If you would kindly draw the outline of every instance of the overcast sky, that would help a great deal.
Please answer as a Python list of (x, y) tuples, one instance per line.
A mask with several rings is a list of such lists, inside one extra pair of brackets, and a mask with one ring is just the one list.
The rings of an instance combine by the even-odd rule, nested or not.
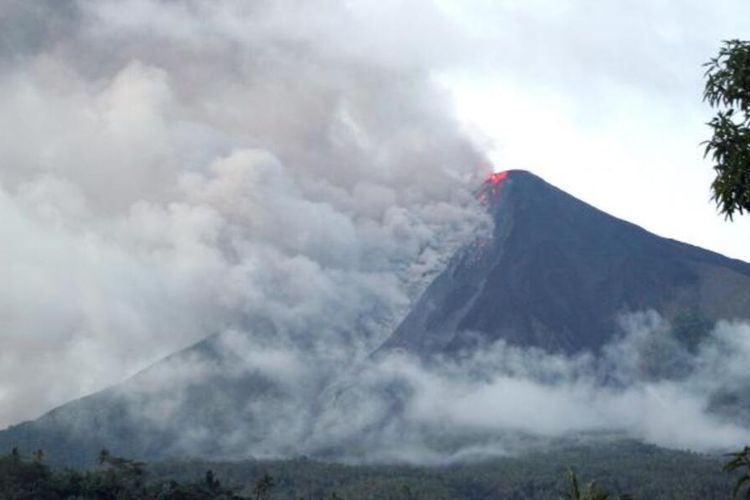
[(458, 112), (469, 128), (486, 135), (493, 145), (491, 156), (497, 169), (523, 168), (535, 172), (557, 186), (614, 215), (636, 223), (656, 233), (694, 244), (750, 262), (750, 216), (738, 217), (733, 224), (718, 216), (708, 190), (714, 175), (708, 160), (703, 160), (701, 142), (709, 137), (710, 108), (702, 102), (703, 63), (716, 54), (722, 39), (750, 38), (750, 2), (739, 0), (700, 1), (688, 0), (583, 0), (569, 1), (547, 0), (441, 0), (441, 5), (473, 39), (475, 59), (461, 69), (446, 70), (439, 78), (452, 89)]

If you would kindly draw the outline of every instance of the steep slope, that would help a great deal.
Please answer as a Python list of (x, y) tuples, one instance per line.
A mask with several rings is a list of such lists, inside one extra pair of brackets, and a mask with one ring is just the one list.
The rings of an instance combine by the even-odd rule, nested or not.
[(653, 309), (674, 322), (678, 335), (695, 337), (719, 319), (750, 318), (750, 265), (689, 245), (654, 235), (637, 226), (610, 216), (567, 194), (524, 170), (496, 174), (485, 183), (479, 195), (495, 222), (493, 235), (470, 243), (456, 254), (447, 268), (426, 290), (416, 305), (384, 346), (384, 350), (399, 348), (421, 355), (433, 353), (453, 353), (481, 342), (503, 339), (514, 344), (570, 353), (587, 349), (595, 351), (618, 333), (618, 314)]
[(318, 366), (308, 372), (295, 364), (294, 354), (284, 357), (283, 347), (265, 338), (270, 332), (249, 333), (227, 332), (213, 336), (166, 358), (118, 385), (61, 406), (34, 420), (13, 426), (0, 433), (0, 451), (16, 447), (26, 452), (40, 448), (44, 449), (50, 464), (89, 465), (94, 463), (101, 449), (106, 448), (114, 454), (151, 460), (168, 457), (217, 457), (226, 458), (275, 457), (295, 454), (311, 420), (310, 395), (319, 393), (330, 375), (330, 367)]

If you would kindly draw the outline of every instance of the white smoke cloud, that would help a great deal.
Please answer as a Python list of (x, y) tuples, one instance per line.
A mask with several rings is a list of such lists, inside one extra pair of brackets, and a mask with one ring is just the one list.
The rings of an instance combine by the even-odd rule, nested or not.
[[(485, 221), (471, 193), (487, 162), (452, 118), (445, 95), (432, 82), (429, 66), (444, 57), (429, 50), (433, 37), (451, 36), (451, 25), (434, 6), (411, 10), (388, 38), (372, 25), (373, 16), (384, 20), (395, 7), (329, 2), (209, 2), (144, 0), (92, 2), (83, 0), (39, 3), (11, 2), (4, 9), (0, 54), (0, 227), (5, 235), (0, 250), (0, 342), (0, 426), (36, 416), (51, 407), (119, 381), (160, 358), (209, 335), (267, 322), (285, 343), (350, 359), (363, 356), (378, 342), (455, 247)], [(429, 32), (402, 29), (417, 17)]]
[[(594, 436), (631, 438), (670, 448), (709, 451), (731, 449), (750, 439), (750, 423), (742, 415), (741, 405), (722, 407), (717, 398), (724, 394), (742, 394), (750, 383), (748, 373), (741, 368), (750, 352), (750, 325), (721, 322), (694, 350), (676, 339), (671, 326), (654, 312), (633, 314), (623, 319), (624, 335), (607, 345), (599, 357), (586, 353), (571, 357), (552, 354), (536, 349), (510, 346), (502, 342), (466, 353), (461, 359), (441, 359), (426, 363), (403, 353), (395, 353), (361, 369), (348, 385), (329, 392), (330, 408), (318, 419), (317, 438), (312, 440), (312, 447), (339, 444), (351, 460), (435, 463), (520, 452), (537, 443), (552, 440), (590, 439)], [(663, 361), (678, 359), (685, 364), (679, 372), (663, 366)]]
[(605, 346), (599, 356), (586, 352), (571, 356), (508, 345), (502, 341), (465, 352), (456, 357), (424, 360), (404, 352), (392, 352), (347, 365), (336, 352), (315, 353), (238, 331), (228, 332), (213, 340), (210, 348), (190, 351), (148, 370), (120, 389), (136, 429), (180, 429), (166, 444), (166, 455), (242, 458), (281, 458), (304, 455), (356, 462), (399, 462), (437, 464), (519, 453), (559, 443), (629, 438), (669, 448), (713, 452), (729, 450), (750, 439), (750, 425), (741, 398), (750, 386), (750, 377), (743, 368), (750, 351), (750, 324), (721, 322), (695, 346), (678, 339), (672, 326), (653, 311), (623, 317), (623, 334)]

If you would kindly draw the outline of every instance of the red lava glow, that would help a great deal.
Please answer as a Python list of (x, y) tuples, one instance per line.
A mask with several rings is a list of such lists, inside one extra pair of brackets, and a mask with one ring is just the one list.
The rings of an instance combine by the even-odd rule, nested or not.
[(498, 172), (491, 174), (486, 178), (486, 182), (493, 184), (497, 184), (501, 183), (507, 176), (508, 174), (507, 170), (502, 172)]
[[(507, 177), (510, 172), (507, 171), (493, 173), (487, 176), (485, 180), (485, 184), (478, 192), (478, 199), (481, 205), (489, 209), (497, 206), (496, 204), (503, 189), (502, 183)], [(466, 262), (470, 266), (475, 266), (480, 265), (487, 255), (492, 244), (492, 240), (487, 238), (478, 238), (473, 245), (473, 251)]]

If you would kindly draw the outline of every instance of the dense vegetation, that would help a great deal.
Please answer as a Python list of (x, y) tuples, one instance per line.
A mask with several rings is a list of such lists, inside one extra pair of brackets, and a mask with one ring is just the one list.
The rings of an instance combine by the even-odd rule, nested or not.
[[(207, 471), (202, 479), (185, 484), (181, 484), (173, 480), (160, 480), (149, 477), (144, 463), (112, 456), (104, 449), (100, 455), (100, 467), (82, 472), (70, 469), (59, 471), (54, 470), (42, 463), (44, 453), (40, 450), (34, 453), (33, 461), (24, 460), (15, 448), (9, 455), (0, 458), (0, 497), (4, 500), (46, 500), (69, 499), (126, 500), (172, 499), (176, 500), (221, 499), (235, 499), (246, 498), (235, 495), (232, 489), (225, 488), (214, 476), (212, 470)], [(266, 475), (256, 481), (256, 499), (267, 499), (273, 484), (272, 479)]]
[(712, 184), (713, 197), (717, 204), (720, 212), (731, 219), (736, 211), (741, 215), (746, 211), (750, 211), (750, 41), (734, 40), (724, 42), (717, 56), (707, 63), (704, 98), (712, 107), (717, 108), (717, 115), (708, 123), (713, 133), (712, 138), (706, 142), (705, 154), (713, 160), (716, 177)]
[[(603, 492), (630, 493), (635, 499), (728, 499), (735, 478), (722, 471), (720, 458), (684, 452), (674, 452), (630, 442), (619, 442), (606, 446), (580, 446), (535, 452), (521, 457), (500, 458), (475, 463), (428, 467), (412, 466), (343, 465), (304, 459), (277, 461), (210, 462), (204, 461), (176, 461), (147, 465), (101, 453), (99, 466), (84, 470), (59, 469), (45, 465), (43, 454), (39, 452), (25, 458), (16, 452), (0, 458), (0, 499), (233, 499), (237, 498), (272, 499), (545, 499), (567, 498), (582, 499), (607, 498), (614, 500), (621, 497), (602, 496)], [(597, 485), (590, 487), (587, 483), (589, 478), (597, 478)], [(574, 484), (571, 469), (582, 479)]]

